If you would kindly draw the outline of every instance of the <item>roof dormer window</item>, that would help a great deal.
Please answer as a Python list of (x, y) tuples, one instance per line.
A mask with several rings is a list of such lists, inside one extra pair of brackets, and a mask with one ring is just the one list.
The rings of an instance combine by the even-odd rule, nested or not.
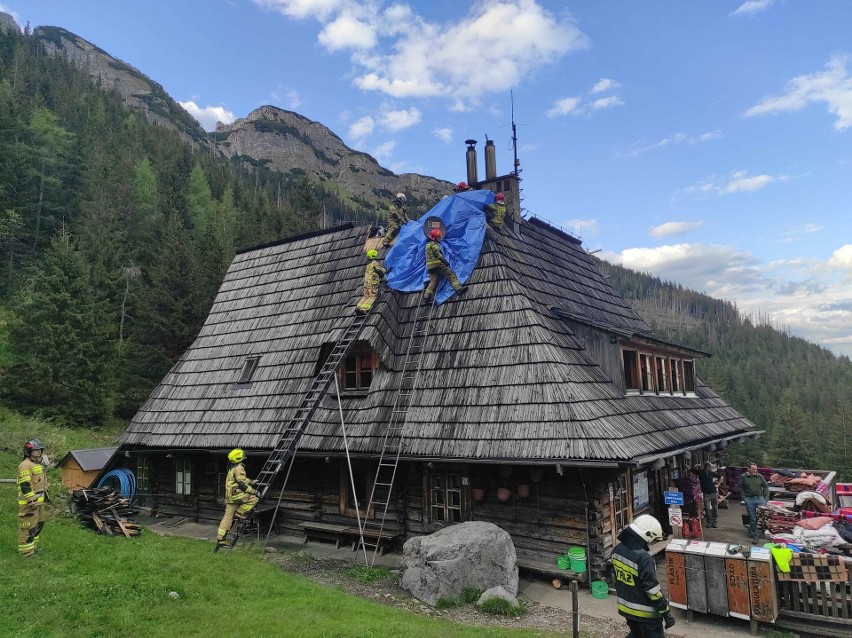
[(683, 359), (661, 353), (642, 352), (638, 350), (624, 348), (622, 353), (624, 390), (628, 394), (679, 396), (695, 396), (694, 364), (693, 360)]
[(250, 383), (259, 363), (260, 355), (253, 355), (246, 358), (238, 379), (235, 383), (239, 384), (246, 384)]

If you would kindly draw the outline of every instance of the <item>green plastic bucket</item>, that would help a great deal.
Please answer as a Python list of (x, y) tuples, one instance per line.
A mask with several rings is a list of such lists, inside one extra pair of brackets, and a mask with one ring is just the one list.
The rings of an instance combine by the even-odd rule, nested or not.
[(599, 580), (591, 582), (591, 592), (593, 597), (597, 599), (607, 599), (609, 585), (604, 581)]
[(584, 548), (580, 547), (570, 547), (567, 554), (569, 556), (571, 569), (575, 572), (582, 573), (586, 571), (586, 553)]
[(565, 555), (557, 557), (556, 561), (559, 568), (565, 570), (571, 569), (570, 557)]

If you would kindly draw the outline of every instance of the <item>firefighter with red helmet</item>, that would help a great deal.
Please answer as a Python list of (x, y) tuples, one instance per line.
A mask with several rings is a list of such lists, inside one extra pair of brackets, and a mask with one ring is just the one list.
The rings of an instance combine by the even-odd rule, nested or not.
[(228, 453), (228, 460), (230, 465), (225, 482), (225, 511), (217, 532), (217, 549), (228, 544), (225, 538), (233, 523), (234, 519), (244, 520), (259, 501), (255, 487), (255, 481), (248, 479), (243, 463), (247, 456), (242, 449), (237, 448)]
[(463, 181), (462, 181), (457, 184), (457, 185), (454, 192), (459, 193), (464, 192), (471, 191), (474, 189), (473, 188)]
[(423, 303), (431, 303), (438, 286), (441, 278), (447, 278), (451, 285), (456, 292), (461, 292), (465, 287), (459, 281), (443, 254), (439, 243), (443, 237), (443, 232), (439, 229), (435, 228), (430, 232), (428, 241), (425, 248), (426, 264), (429, 280), (428, 286), (424, 292), (423, 299)]
[(19, 465), (17, 475), (19, 513), (18, 548), (20, 556), (31, 556), (35, 553), (46, 518), (44, 507), (45, 502), (48, 498), (48, 487), (43, 456), (45, 445), (38, 439), (30, 439), (25, 443), (23, 451), (24, 459)]
[(494, 203), (485, 205), (484, 209), (489, 224), (496, 230), (502, 230), (503, 222), (506, 212), (505, 195), (501, 192), (496, 194)]

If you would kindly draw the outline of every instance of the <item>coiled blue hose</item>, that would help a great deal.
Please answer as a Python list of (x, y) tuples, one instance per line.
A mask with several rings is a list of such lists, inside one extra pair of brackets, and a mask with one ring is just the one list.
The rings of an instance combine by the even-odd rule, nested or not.
[(133, 501), (136, 496), (136, 478), (133, 472), (127, 469), (120, 468), (111, 471), (104, 475), (98, 483), (97, 487), (101, 487), (106, 486), (110, 479), (117, 479), (119, 484), (121, 497)]

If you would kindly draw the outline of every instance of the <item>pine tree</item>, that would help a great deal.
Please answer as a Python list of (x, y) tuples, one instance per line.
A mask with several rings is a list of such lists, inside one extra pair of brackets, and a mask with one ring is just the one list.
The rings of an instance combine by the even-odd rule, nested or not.
[(13, 307), (14, 317), (9, 329), (9, 346), (16, 362), (3, 377), (3, 382), (12, 401), (23, 408), (41, 410), (44, 414), (78, 423), (98, 424), (110, 414), (112, 398), (111, 377), (111, 353), (103, 304), (99, 302), (89, 280), (89, 268), (79, 251), (75, 248), (70, 234), (63, 227), (53, 240), (39, 267), (33, 269), (25, 283), (15, 296)]

